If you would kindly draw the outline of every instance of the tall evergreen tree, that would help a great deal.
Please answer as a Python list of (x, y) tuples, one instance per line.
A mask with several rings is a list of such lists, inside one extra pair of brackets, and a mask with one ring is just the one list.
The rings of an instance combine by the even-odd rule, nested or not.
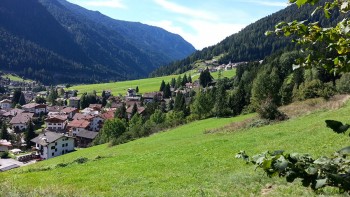
[(163, 91), (163, 94), (164, 98), (170, 98), (171, 96), (171, 90), (170, 85), (171, 84), (167, 83)]
[(139, 87), (137, 85), (135, 90), (137, 94), (138, 92), (139, 94)]
[(49, 102), (53, 105), (56, 105), (56, 99), (58, 98), (58, 94), (54, 87), (51, 87), (49, 92), (48, 99), (47, 98), (48, 102)]
[(190, 73), (188, 77), (188, 82), (191, 83), (192, 83), (192, 78)]
[(15, 89), (13, 94), (12, 101), (12, 105), (14, 106), (19, 103), (19, 99), (20, 99), (22, 93), (20, 87), (19, 89)]
[(18, 104), (20, 104), (22, 106), (26, 104), (25, 96), (23, 92), (21, 92), (21, 93)]
[(181, 75), (179, 75), (176, 81), (175, 89), (176, 88), (177, 89), (181, 87), (182, 85), (182, 79)]
[(166, 85), (164, 81), (165, 80), (162, 80), (161, 85), (159, 91), (164, 91)]
[(25, 131), (25, 139), (26, 145), (28, 149), (33, 145), (35, 145), (33, 144), (35, 143), (31, 142), (31, 139), (35, 138), (37, 136), (34, 131), (34, 126), (32, 121), (30, 120), (27, 125), (27, 129)]
[(170, 84), (172, 88), (175, 88), (176, 84), (176, 79), (174, 78), (171, 79), (171, 84)]
[(184, 76), (182, 80), (182, 86), (183, 86), (187, 85), (185, 84), (188, 83), (188, 79), (186, 74), (184, 74)]
[(186, 106), (185, 101), (185, 96), (180, 92), (178, 92), (175, 99), (174, 110), (177, 111), (184, 111)]
[(2, 123), (1, 127), (0, 138), (0, 139), (9, 140), (10, 140), (10, 136), (7, 130), (7, 127), (5, 123)]
[(209, 68), (206, 69), (200, 73), (199, 80), (199, 82), (202, 87), (207, 87), (209, 83), (211, 83), (213, 80), (213, 78), (210, 73)]
[(131, 119), (136, 113), (137, 115), (138, 109), (137, 105), (138, 104), (134, 103), (131, 114)]
[(224, 117), (222, 116), (228, 115), (228, 109), (226, 99), (227, 96), (225, 88), (222, 80), (219, 80), (217, 86), (216, 94), (215, 103), (213, 111), (214, 111), (214, 115), (217, 117)]
[(122, 106), (117, 109), (114, 116), (116, 118), (123, 119), (127, 120), (127, 116), (125, 103), (123, 103)]

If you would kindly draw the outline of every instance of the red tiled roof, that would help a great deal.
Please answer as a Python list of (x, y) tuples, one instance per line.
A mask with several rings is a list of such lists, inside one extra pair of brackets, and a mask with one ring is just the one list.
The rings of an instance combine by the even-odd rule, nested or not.
[(69, 121), (68, 127), (81, 128), (87, 128), (90, 124), (90, 122), (85, 120), (74, 120), (70, 122)]

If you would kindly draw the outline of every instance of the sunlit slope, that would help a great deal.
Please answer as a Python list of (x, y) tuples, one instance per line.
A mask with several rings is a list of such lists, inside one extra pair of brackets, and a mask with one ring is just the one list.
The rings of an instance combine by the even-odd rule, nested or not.
[[(300, 181), (288, 185), (283, 178), (268, 178), (259, 170), (255, 171), (254, 167), (234, 158), (235, 154), (241, 150), (245, 150), (250, 154), (256, 154), (266, 150), (287, 150), (291, 152), (311, 153), (313, 156), (328, 155), (341, 148), (349, 145), (349, 136), (335, 134), (325, 127), (324, 119), (333, 119), (347, 122), (350, 117), (350, 105), (348, 104), (339, 110), (314, 112), (310, 115), (289, 120), (282, 123), (262, 127), (222, 133), (205, 134), (206, 130), (221, 127), (232, 122), (238, 122), (254, 116), (248, 115), (225, 119), (209, 119), (195, 122), (161, 133), (125, 144), (113, 147), (103, 145), (82, 150), (23, 168), (0, 174), (0, 192), (5, 196), (24, 194), (36, 196), (44, 195), (91, 196), (245, 196), (259, 196), (268, 185), (272, 185), (272, 189), (267, 190), (269, 196), (311, 196), (315, 194), (309, 189), (302, 187)], [(85, 164), (70, 163), (80, 157), (85, 157), (89, 159)], [(328, 195), (336, 195), (335, 191), (326, 191)]]

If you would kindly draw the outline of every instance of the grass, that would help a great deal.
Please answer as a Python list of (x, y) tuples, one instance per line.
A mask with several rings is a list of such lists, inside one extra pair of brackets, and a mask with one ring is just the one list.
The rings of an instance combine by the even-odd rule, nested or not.
[[(125, 144), (113, 147), (102, 145), (77, 151), (72, 153), (8, 172), (0, 173), (0, 194), (7, 196), (20, 196), (24, 194), (28, 196), (165, 196), (258, 196), (264, 194), (271, 196), (316, 196), (310, 189), (302, 187), (300, 180), (288, 185), (283, 178), (267, 178), (260, 170), (254, 171), (255, 166), (247, 165), (242, 161), (234, 158), (235, 154), (241, 150), (245, 150), (249, 154), (257, 154), (266, 150), (286, 150), (290, 152), (309, 153), (314, 156), (329, 155), (335, 151), (349, 145), (349, 137), (345, 135), (337, 135), (325, 127), (324, 119), (333, 119), (349, 123), (350, 113), (350, 102), (346, 106), (336, 110), (325, 110), (315, 111), (307, 115), (294, 118), (281, 123), (255, 128), (222, 133), (204, 134), (207, 129), (219, 128), (234, 122), (240, 122), (253, 117), (252, 114), (232, 118), (210, 119), (195, 122), (161, 133)], [(86, 163), (79, 164), (72, 162), (80, 157), (85, 157), (89, 159)], [(322, 195), (329, 196), (338, 194), (333, 190), (326, 189)]]
[[(111, 90), (113, 94), (115, 96), (119, 94), (125, 95), (127, 89), (130, 88), (136, 88), (137, 85), (139, 88), (140, 93), (144, 93), (158, 91), (162, 80), (164, 80), (166, 83), (171, 81), (172, 77), (173, 78), (177, 79), (178, 75), (171, 75), (169, 76), (168, 76), (153, 78), (142, 79), (129, 81), (125, 81), (109, 83), (95, 84), (87, 85), (83, 85), (73, 86), (68, 89), (71, 90), (78, 90), (78, 95), (80, 95), (86, 92), (86, 93), (90, 93), (96, 90), (97, 94), (101, 94), (103, 90)], [(222, 77), (233, 77), (235, 74), (235, 69), (231, 70), (222, 72)], [(188, 74), (186, 75), (191, 74), (193, 80), (197, 80), (199, 78), (199, 74), (193, 71), (185, 73)], [(218, 72), (214, 72), (216, 73), (212, 73), (213, 78), (218, 78)]]
[(25, 80), (22, 78), (16, 75), (10, 74), (5, 74), (1, 76), (4, 78), (8, 78), (12, 81), (23, 82), (33, 82), (30, 80)]

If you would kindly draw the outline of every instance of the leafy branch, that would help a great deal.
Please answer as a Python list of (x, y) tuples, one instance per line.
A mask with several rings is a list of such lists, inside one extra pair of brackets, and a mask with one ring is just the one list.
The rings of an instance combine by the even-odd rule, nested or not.
[[(251, 157), (246, 154), (245, 151), (240, 151), (236, 156), (236, 158), (242, 159), (248, 163), (252, 163), (258, 168), (263, 169), (267, 176), (272, 177), (274, 176), (285, 177), (287, 182), (293, 182), (295, 179), (300, 178), (304, 187), (311, 187), (314, 191), (327, 186), (339, 188), (340, 193), (346, 192), (350, 194), (350, 146), (342, 149), (333, 154), (331, 157), (327, 157), (323, 156), (317, 159), (313, 159), (309, 154), (291, 153), (286, 153), (283, 151), (265, 152)], [(349, 129), (350, 125), (332, 120), (325, 120), (327, 126), (337, 133), (344, 133)]]
[[(334, 27), (321, 27), (318, 22), (310, 23), (306, 21), (279, 22), (275, 27), (275, 31), (269, 31), (264, 34), (269, 35), (274, 34), (278, 36), (284, 35), (285, 37), (292, 36), (296, 36), (293, 40), (304, 47), (304, 52), (307, 54), (305, 58), (301, 58), (297, 60), (297, 65), (305, 67), (310, 67), (315, 65), (320, 66), (333, 73), (348, 72), (350, 71), (349, 62), (350, 64), (350, 23), (349, 19), (344, 19)], [(347, 13), (350, 9), (350, 2), (347, 0), (335, 0), (330, 2), (325, 2), (323, 5), (316, 7), (312, 15), (318, 11), (323, 9), (324, 14), (327, 18), (331, 18), (331, 10), (337, 9), (342, 13)], [(299, 7), (306, 4), (309, 4), (313, 5), (319, 2), (319, 0), (289, 0), (290, 3), (296, 3)]]

